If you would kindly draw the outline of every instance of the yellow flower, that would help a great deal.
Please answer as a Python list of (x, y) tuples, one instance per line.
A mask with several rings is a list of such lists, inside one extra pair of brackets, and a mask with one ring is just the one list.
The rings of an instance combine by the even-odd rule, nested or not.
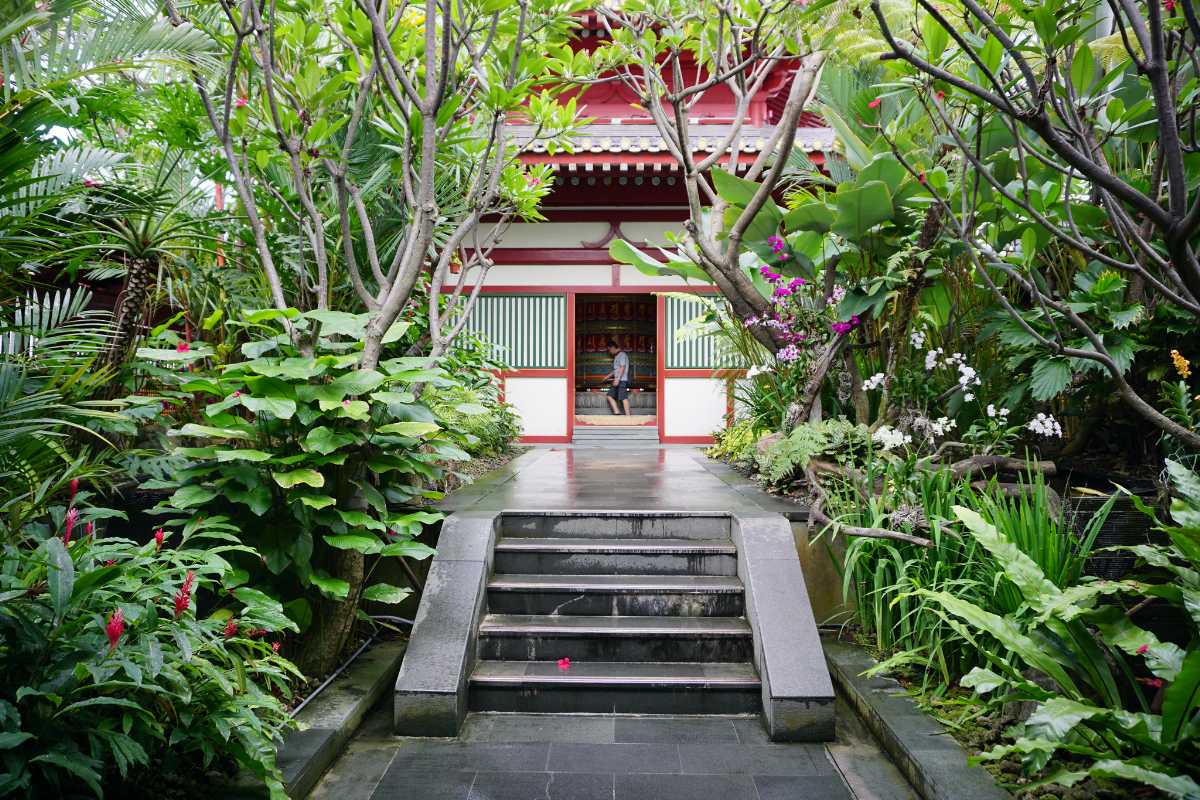
[(410, 28), (416, 28), (424, 25), (425, 19), (424, 13), (421, 8), (414, 6), (410, 6), (403, 14), (401, 20), (402, 24)]
[(1178, 350), (1170, 350), (1170, 356), (1173, 363), (1174, 367), (1181, 378), (1186, 379), (1190, 377), (1190, 361), (1181, 355)]

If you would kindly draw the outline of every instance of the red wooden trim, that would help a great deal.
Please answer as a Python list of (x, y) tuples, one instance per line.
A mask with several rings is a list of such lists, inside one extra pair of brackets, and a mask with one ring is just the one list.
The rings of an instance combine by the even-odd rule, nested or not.
[(496, 264), (584, 264), (607, 265), (612, 263), (613, 259), (606, 248), (586, 248), (582, 247), (554, 248), (510, 248), (496, 247), (489, 255), (490, 260)]
[[(559, 294), (565, 293), (586, 294), (649, 294), (659, 292), (684, 292), (698, 294), (718, 294), (719, 290), (715, 287), (702, 285), (664, 285), (655, 284), (639, 285), (623, 284), (616, 286), (606, 284), (596, 285), (557, 285), (541, 284), (519, 285), (494, 285), (486, 284), (480, 291), (486, 294)], [(449, 288), (443, 288), (444, 293), (453, 290)], [(553, 265), (546, 265), (549, 270)]]
[(714, 370), (710, 369), (669, 369), (664, 371), (664, 376), (668, 378), (696, 378), (719, 379), (721, 376), (714, 374)]
[(540, 436), (523, 436), (518, 440), (520, 443), (535, 444), (567, 444), (572, 442), (572, 436)]
[(660, 436), (660, 442), (664, 444), (712, 444), (716, 441), (711, 435), (701, 436), (690, 436)]
[(566, 397), (567, 413), (566, 420), (568, 441), (573, 441), (575, 408), (576, 355), (575, 351), (576, 331), (576, 292), (568, 290), (566, 294), (567, 309), (565, 327), (567, 362), (567, 390)]
[(550, 378), (563, 378), (568, 376), (567, 369), (543, 368), (529, 368), (504, 371), (500, 375), (505, 378), (537, 378), (541, 377)]
[(659, 295), (656, 299), (656, 409), (658, 433), (660, 443), (666, 442), (665, 429), (665, 399), (664, 395), (665, 383), (665, 345), (666, 341), (665, 310), (666, 297)]

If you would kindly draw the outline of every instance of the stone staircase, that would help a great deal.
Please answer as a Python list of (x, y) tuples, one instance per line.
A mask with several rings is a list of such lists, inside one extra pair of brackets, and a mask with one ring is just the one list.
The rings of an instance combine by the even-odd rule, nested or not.
[(477, 629), (477, 659), (469, 681), (468, 706), (471, 710), (538, 712), (688, 714), (758, 713), (762, 708), (760, 680), (753, 663), (753, 634), (745, 616), (745, 590), (737, 574), (737, 550), (730, 535), (729, 517), (552, 516), (513, 514), (501, 516), (494, 551), (494, 567), (486, 585), (486, 610)]
[(656, 447), (660, 444), (657, 426), (635, 425), (623, 426), (625, 425), (588, 426), (575, 424), (572, 443), (577, 446), (612, 447), (616, 448), (629, 447)]

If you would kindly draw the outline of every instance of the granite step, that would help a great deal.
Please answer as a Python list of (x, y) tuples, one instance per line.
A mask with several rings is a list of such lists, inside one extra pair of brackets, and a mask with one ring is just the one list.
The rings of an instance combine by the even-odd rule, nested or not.
[(736, 548), (731, 541), (675, 539), (622, 539), (539, 537), (502, 538), (495, 546), (495, 573), (590, 574), (712, 575), (733, 576), (737, 574)]
[(501, 519), (500, 533), (502, 540), (525, 537), (669, 539), (710, 540), (730, 541), (730, 519), (728, 515), (715, 512), (698, 512), (694, 514), (680, 511), (643, 514), (624, 512), (595, 512), (590, 514), (548, 511), (506, 512)]
[(484, 711), (519, 711), (530, 713), (737, 714), (761, 711), (761, 682), (750, 663), (573, 662), (564, 669), (555, 661), (485, 661), (477, 662), (469, 683), (470, 709)]
[(564, 616), (489, 614), (480, 623), (478, 645), (480, 658), (490, 660), (538, 661), (568, 658), (574, 661), (626, 662), (730, 662), (750, 659), (752, 655), (752, 634), (748, 623), (741, 617)]
[(740, 578), (725, 576), (617, 575), (582, 575), (512, 574), (493, 576), (487, 585), (489, 609), (495, 613), (524, 614), (640, 616), (735, 617), (745, 615), (744, 588)]

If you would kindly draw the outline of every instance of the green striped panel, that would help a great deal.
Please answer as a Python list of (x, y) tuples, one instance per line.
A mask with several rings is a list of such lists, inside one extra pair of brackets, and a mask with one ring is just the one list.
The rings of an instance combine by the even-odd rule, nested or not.
[(478, 298), (465, 328), (476, 333), (495, 348), (493, 355), (515, 369), (566, 369), (566, 299), (564, 295), (481, 294)]
[(665, 300), (665, 324), (666, 342), (665, 363), (666, 369), (715, 369), (722, 365), (717, 337), (711, 335), (693, 336), (681, 341), (676, 338), (676, 331), (704, 312), (705, 307), (700, 301), (668, 296)]

